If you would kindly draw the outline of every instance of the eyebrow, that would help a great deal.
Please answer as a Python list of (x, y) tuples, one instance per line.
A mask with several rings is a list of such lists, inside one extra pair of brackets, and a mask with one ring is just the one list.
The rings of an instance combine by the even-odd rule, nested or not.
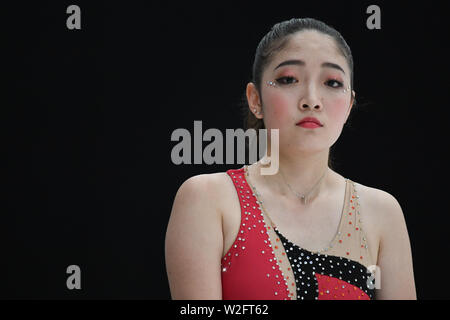
[[(279, 64), (274, 70), (275, 70), (280, 67), (287, 65), (294, 65), (305, 66), (306, 64), (304, 61), (300, 60), (288, 60)], [(329, 62), (325, 62), (320, 66), (324, 67), (333, 68), (342, 71), (345, 75), (345, 71), (338, 65), (334, 63)]]

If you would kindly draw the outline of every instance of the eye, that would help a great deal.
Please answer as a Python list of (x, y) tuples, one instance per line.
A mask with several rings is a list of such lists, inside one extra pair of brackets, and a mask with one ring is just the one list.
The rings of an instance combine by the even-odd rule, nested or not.
[(298, 82), (298, 80), (293, 77), (289, 76), (285, 76), (287, 77), (283, 77), (276, 79), (277, 83), (281, 84), (282, 85), (287, 85), (292, 84)]
[(331, 79), (333, 80), (330, 80), (326, 82), (327, 84), (328, 85), (333, 88), (339, 88), (343, 87), (343, 83), (337, 80)]

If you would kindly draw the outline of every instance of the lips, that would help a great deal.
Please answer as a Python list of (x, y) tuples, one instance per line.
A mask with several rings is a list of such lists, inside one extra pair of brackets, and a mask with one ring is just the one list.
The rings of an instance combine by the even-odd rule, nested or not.
[(323, 126), (320, 121), (316, 118), (312, 117), (306, 117), (302, 119), (296, 124), (296, 125), (308, 127), (314, 127)]
[(307, 128), (312, 129), (321, 127), (316, 123), (315, 122), (311, 122), (305, 121), (307, 122), (303, 122), (298, 125), (305, 128)]

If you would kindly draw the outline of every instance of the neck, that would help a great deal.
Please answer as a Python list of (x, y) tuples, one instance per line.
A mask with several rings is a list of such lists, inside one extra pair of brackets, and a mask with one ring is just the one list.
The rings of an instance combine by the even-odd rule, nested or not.
[[(277, 174), (270, 176), (269, 175), (263, 176), (265, 180), (270, 186), (273, 191), (283, 196), (290, 198), (298, 197), (294, 194), (306, 195), (306, 204), (311, 202), (320, 195), (324, 195), (329, 184), (329, 172), (328, 163), (329, 149), (316, 153), (297, 153), (294, 155), (279, 153), (279, 169)], [(256, 166), (262, 166), (259, 161)]]

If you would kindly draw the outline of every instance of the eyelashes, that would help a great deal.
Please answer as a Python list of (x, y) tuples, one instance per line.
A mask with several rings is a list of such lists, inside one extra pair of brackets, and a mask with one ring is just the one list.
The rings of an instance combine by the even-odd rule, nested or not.
[[(293, 77), (289, 76), (284, 76), (286, 77), (281, 77), (275, 80), (275, 83), (281, 86), (293, 85), (294, 84), (298, 83), (299, 81)], [(335, 79), (330, 79), (325, 82), (326, 85), (332, 88), (336, 89), (340, 89), (344, 86), (342, 82)]]
[(343, 83), (337, 80), (333, 79), (331, 80), (329, 80), (325, 83), (336, 83), (336, 85), (330, 85), (330, 87), (335, 88), (341, 88), (343, 87)]
[(293, 81), (299, 82), (295, 78), (290, 76), (285, 76), (287, 77), (282, 77), (275, 80), (277, 84), (283, 85), (292, 84), (293, 84), (292, 80)]

